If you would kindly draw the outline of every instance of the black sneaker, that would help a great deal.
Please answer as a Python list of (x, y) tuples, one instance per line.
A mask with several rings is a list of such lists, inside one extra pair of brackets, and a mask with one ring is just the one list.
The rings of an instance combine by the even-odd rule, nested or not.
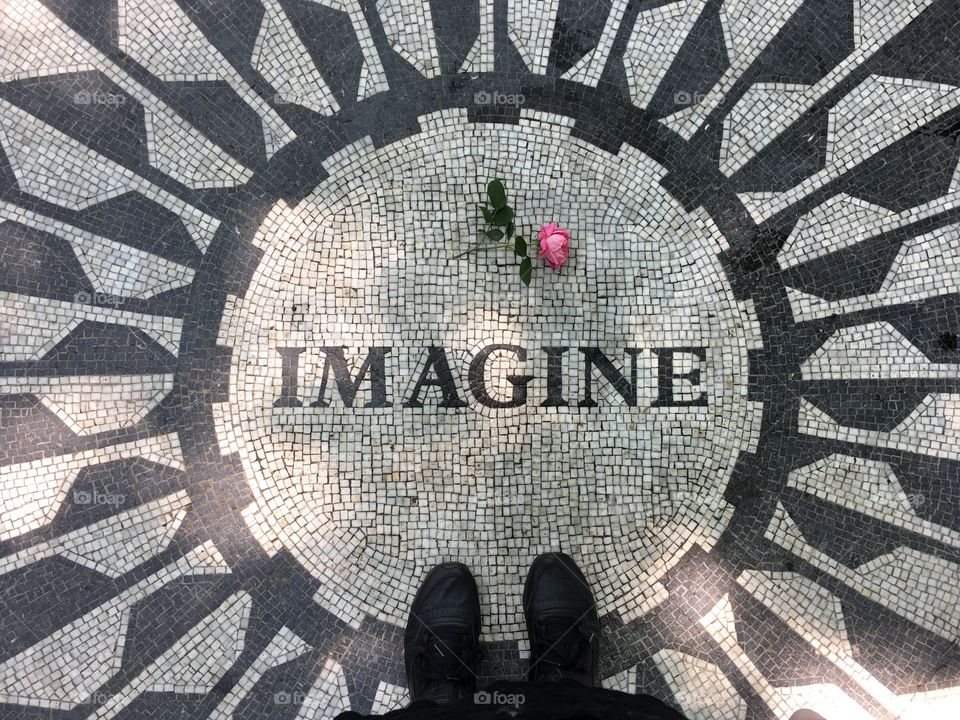
[(425, 580), (413, 601), (404, 640), (406, 672), (411, 700), (430, 699), (438, 703), (449, 703), (474, 694), (477, 690), (477, 680), (481, 656), (479, 640), (481, 624), (479, 594), (475, 580), (467, 567), (459, 563), (444, 563), (434, 568)]
[(547, 553), (538, 557), (531, 566), (524, 587), (523, 604), (530, 643), (530, 681), (555, 681), (569, 679), (589, 687), (595, 686), (599, 656), (600, 625), (594, 599), (587, 581), (572, 558), (562, 553)]

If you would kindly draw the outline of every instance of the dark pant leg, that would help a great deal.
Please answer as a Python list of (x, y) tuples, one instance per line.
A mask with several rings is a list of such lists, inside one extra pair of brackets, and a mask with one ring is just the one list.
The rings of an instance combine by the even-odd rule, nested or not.
[[(652, 696), (644, 695), (632, 695), (600, 688), (589, 688), (573, 683), (534, 683), (501, 681), (494, 683), (476, 696), (448, 705), (418, 702), (409, 707), (380, 716), (390, 720), (505, 720), (511, 716), (521, 720), (608, 720), (612, 718), (627, 720), (685, 720), (683, 716)], [(337, 720), (361, 720), (362, 716), (351, 713), (340, 716)]]
[[(333, 720), (365, 720), (365, 718), (398, 717), (409, 717), (414, 718), (418, 717), (417, 712), (431, 709), (439, 707), (436, 703), (430, 700), (419, 700), (410, 704), (405, 708), (391, 712), (386, 715), (377, 715), (363, 716), (356, 712), (352, 711), (346, 711), (337, 715)], [(397, 713), (413, 713), (408, 715), (397, 715)]]

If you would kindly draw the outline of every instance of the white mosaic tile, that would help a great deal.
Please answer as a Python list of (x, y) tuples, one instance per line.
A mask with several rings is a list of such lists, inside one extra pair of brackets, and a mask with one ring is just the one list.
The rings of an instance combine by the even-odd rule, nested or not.
[[(0, 702), (64, 710), (69, 710), (94, 698), (96, 693), (120, 670), (131, 607), (152, 593), (183, 576), (228, 572), (226, 566), (213, 544), (208, 542), (132, 586), (23, 651), (0, 663)], [(122, 705), (133, 699), (124, 694), (117, 704)], [(105, 715), (120, 710), (114, 705)]]
[(586, 53), (563, 77), (588, 86), (596, 87), (600, 81), (604, 70), (608, 63), (611, 50), (629, 5), (628, 0), (612, 0), (609, 12), (596, 48)]
[(858, 52), (878, 49), (903, 29), (915, 18), (932, 4), (932, 0), (895, 0), (888, 2), (881, 0), (854, 0), (854, 39)]
[[(298, 208), (275, 208), (257, 235), (266, 255), (244, 297), (229, 302), (219, 339), (234, 349), (230, 400), (216, 410), (222, 451), (238, 451), (257, 496), (247, 522), (269, 552), (289, 548), (323, 583), (316, 600), (354, 626), (365, 613), (400, 625), (421, 574), (442, 558), (475, 557), (493, 638), (514, 639), (524, 632), (518, 598), (523, 569), (537, 553), (576, 541), (602, 608), (630, 619), (649, 610), (666, 596), (657, 580), (694, 544), (710, 549), (730, 517), (722, 493), (733, 455), (756, 441), (760, 407), (734, 388), (745, 388), (746, 352), (759, 335), (748, 309), (730, 295), (715, 256), (725, 244), (712, 222), (702, 214), (687, 215), (655, 184), (663, 169), (635, 152), (607, 157), (568, 137), (566, 126), (535, 115), (512, 131), (465, 123), (460, 112), (425, 119), (421, 135), (377, 150), (364, 139), (323, 163), (331, 175)], [(580, 409), (538, 410), (547, 388), (534, 380), (528, 404), (510, 410), (484, 406), (464, 383), (477, 352), (499, 342), (529, 347), (526, 372), (544, 379), (547, 359), (540, 346), (604, 345), (616, 371), (630, 375), (631, 359), (616, 348), (709, 346), (703, 358), (679, 352), (674, 374), (700, 373), (700, 382), (676, 381), (675, 401), (693, 402), (706, 392), (709, 406), (636, 414), (613, 387), (598, 377), (592, 383), (601, 416), (625, 420), (622, 430), (596, 423)], [(537, 187), (516, 196), (519, 216), (551, 216), (584, 237), (567, 270), (546, 283), (534, 280), (534, 310), (525, 326), (519, 285), (497, 276), (492, 255), (450, 261), (452, 250), (470, 240), (475, 190), (463, 186), (462, 157), (481, 158), (480, 152), (452, 152), (441, 167), (428, 148), (456, 141), (479, 147), (494, 141), (526, 143), (527, 167), (477, 169), (481, 175), (500, 174), (512, 188), (512, 172), (552, 179), (557, 197), (604, 197), (588, 205), (614, 206), (586, 227), (588, 206), (545, 206)], [(393, 407), (357, 410), (373, 399), (364, 386), (352, 409), (335, 396), (329, 409), (312, 408), (326, 361), (316, 346), (343, 346), (346, 369), (356, 375), (370, 346), (390, 346), (388, 395)], [(423, 347), (432, 344), (446, 348), (466, 404), (462, 410), (437, 413), (435, 392), (415, 387), (430, 363)], [(416, 214), (402, 230), (370, 222), (375, 208), (413, 201), (425, 218), (440, 210), (423, 189), (437, 185), (448, 201), (439, 229), (416, 234)], [(500, 351), (484, 363), (495, 402), (509, 402), (515, 391), (505, 376), (521, 372), (516, 354)], [(302, 407), (275, 407), (285, 365), (279, 347), (305, 347), (296, 355)], [(637, 406), (650, 408), (658, 398), (656, 353), (637, 355)], [(583, 394), (584, 362), (569, 351), (561, 374), (568, 395)], [(478, 284), (472, 299), (457, 297), (434, 278)], [(676, 238), (668, 245), (648, 241), (651, 222)], [(693, 261), (678, 272), (673, 261), (683, 245)], [(578, 437), (562, 460), (560, 437)], [(464, 487), (449, 486), (450, 475), (472, 478)], [(656, 522), (657, 543), (643, 530)], [(403, 407), (415, 395), (425, 408)], [(306, 231), (317, 239), (306, 246), (299, 240)], [(394, 238), (417, 238), (416, 244), (394, 243)], [(582, 315), (569, 315), (563, 307), (580, 307)], [(534, 505), (551, 509), (538, 517)], [(620, 536), (615, 547), (602, 538)], [(533, 482), (518, 480), (532, 470)]]
[(479, 30), (477, 38), (459, 71), (467, 73), (476, 73), (491, 72), (495, 70), (494, 61), (494, 14), (495, 0), (479, 0)]
[(857, 297), (835, 300), (826, 300), (788, 287), (788, 296), (794, 317), (798, 322), (921, 301), (960, 292), (960, 224), (953, 224), (908, 240), (903, 245), (881, 286), (876, 292)]
[(169, 192), (156, 186), (130, 170), (109, 159), (5, 100), (0, 99), (0, 118), (4, 119), (0, 133), (0, 141), (22, 190), (44, 200), (76, 210), (84, 209), (130, 192), (137, 192), (165, 207), (179, 216), (201, 251), (206, 249), (220, 223)]
[(812, 580), (796, 573), (774, 573), (758, 571), (745, 571), (738, 579), (739, 583), (783, 620), (800, 631), (812, 646), (827, 654), (848, 657), (853, 655), (843, 616), (842, 606), (838, 598)]
[(257, 683), (269, 669), (277, 667), (300, 657), (311, 650), (309, 645), (292, 631), (284, 626), (271, 640), (269, 644), (245, 672), (232, 689), (223, 699), (209, 716), (208, 720), (232, 720), (236, 709)]
[(803, 0), (787, 0), (776, 3), (770, 3), (763, 0), (725, 0), (720, 9), (720, 16), (729, 65), (712, 89), (701, 98), (692, 97), (695, 102), (688, 107), (662, 121), (686, 139), (692, 138), (701, 127), (715, 108), (719, 105), (757, 58), (801, 6)]
[[(9, 659), (0, 666), (0, 698), (5, 703), (69, 710), (86, 701), (119, 671), (123, 642), (128, 616), (128, 605), (115, 599), (74, 622), (67, 625), (27, 650)], [(30, 672), (35, 668), (44, 668), (42, 673)]]
[(633, 103), (641, 108), (646, 108), (679, 52), (684, 41), (706, 6), (706, 0), (682, 0), (653, 8), (641, 12), (634, 27), (623, 58)]
[(4, 50), (0, 57), (0, 82), (97, 70), (144, 106), (150, 164), (193, 188), (229, 187), (246, 182), (253, 173), (185, 120), (72, 29), (38, 0), (18, 0), (0, 5), (0, 36)]
[(377, 691), (371, 711), (372, 714), (383, 714), (406, 707), (410, 702), (409, 694), (407, 688), (395, 685), (385, 682), (380, 682), (377, 688)]
[(173, 375), (119, 376), (70, 376), (48, 377), (42, 376), (0, 377), (0, 395), (30, 394), (36, 396), (40, 402), (73, 432), (79, 435), (89, 435), (132, 426), (144, 418), (168, 396), (173, 388)]
[[(870, 714), (837, 686), (830, 684), (813, 684), (790, 687), (774, 687), (739, 643), (732, 608), (726, 595), (708, 614), (701, 618), (700, 623), (714, 639), (777, 720), (789, 720), (796, 711), (804, 709), (820, 713), (841, 712), (841, 717), (859, 720), (871, 720)], [(694, 702), (704, 702), (705, 698), (691, 692)]]
[(183, 460), (177, 435), (166, 435), (134, 442), (112, 445), (65, 455), (53, 456), (0, 467), (0, 497), (4, 511), (0, 518), (0, 538), (5, 540), (38, 528), (54, 519), (77, 476), (85, 467), (129, 458), (140, 457), (177, 469), (182, 468)]
[(120, 48), (159, 78), (170, 81), (225, 81), (261, 118), (268, 159), (297, 136), (271, 107), (252, 89), (238, 72), (206, 37), (174, 0), (119, 0), (117, 5), (120, 18)]
[(636, 694), (636, 668), (632, 667), (603, 680), (601, 684), (605, 688), (621, 692), (632, 694)]
[[(174, 356), (178, 355), (183, 322), (179, 318), (139, 313), (121, 309), (124, 301), (116, 296), (98, 296), (92, 293), (79, 292), (73, 302), (34, 297), (0, 291), (0, 307), (3, 311), (4, 322), (0, 327), (0, 362), (38, 361), (53, 349), (84, 321), (126, 326), (141, 330)], [(94, 304), (100, 300), (110, 305)]]
[(960, 692), (955, 688), (945, 688), (943, 689), (925, 691), (905, 694), (902, 698), (906, 708), (901, 716), (905, 720), (921, 720), (932, 717), (952, 717), (960, 713)]
[(857, 244), (870, 237), (872, 228), (883, 227), (884, 222), (898, 215), (887, 209), (842, 193), (832, 197), (803, 216), (798, 222), (778, 256), (778, 262), (784, 269)]
[(742, 96), (734, 110), (725, 117), (723, 139), (720, 150), (719, 170), (729, 176), (737, 172), (755, 156), (756, 145), (767, 145), (787, 129), (794, 119), (801, 116), (809, 107), (810, 86), (785, 83), (757, 83), (750, 86)]
[[(742, 152), (729, 154), (723, 170), (728, 176), (740, 169), (758, 153), (870, 59), (888, 40), (896, 35), (933, 4), (934, 0), (896, 0), (890, 3), (879, 0), (854, 0), (854, 34), (858, 41), (855, 50), (803, 94), (803, 101), (790, 101), (779, 108), (765, 92), (746, 93), (728, 116), (727, 123), (751, 125), (751, 130), (744, 128), (738, 131), (743, 135)], [(765, 122), (758, 123), (753, 119), (764, 115)]]
[(912, 412), (890, 432), (871, 430), (841, 425), (827, 414), (805, 399), (800, 400), (799, 431), (804, 434), (879, 447), (886, 447), (951, 459), (960, 459), (960, 396), (949, 394), (935, 393), (927, 396)]
[(915, 509), (928, 501), (921, 493), (906, 495), (889, 463), (836, 454), (789, 472), (788, 485), (806, 493), (932, 539), (960, 549), (960, 533), (954, 530), (921, 518)]
[(960, 565), (904, 546), (873, 559), (856, 568), (849, 568), (826, 554), (810, 546), (786, 511), (778, 504), (778, 509), (767, 531), (767, 537), (807, 562), (868, 598), (884, 606), (913, 623), (949, 640), (955, 638), (960, 631)]
[(518, 51), (531, 72), (542, 74), (546, 73), (560, 0), (514, 0), (508, 2), (507, 15), (508, 36)]
[(254, 49), (251, 63), (278, 91), (277, 102), (283, 104), (290, 103), (303, 106), (321, 114), (329, 115), (339, 111), (340, 107), (280, 4), (277, 0), (263, 0), (265, 11)]
[(360, 0), (310, 0), (330, 8), (347, 13), (357, 37), (363, 57), (357, 100), (363, 100), (390, 89), (383, 64), (375, 48), (373, 39), (363, 11), (363, 7)]
[(738, 582), (805, 640), (811, 648), (859, 685), (882, 706), (898, 713), (902, 712), (904, 704), (881, 682), (858, 663), (847, 632), (840, 600), (812, 580), (795, 573), (773, 573), (747, 571), (738, 578)]
[[(184, 491), (140, 506), (6, 557), (0, 558), (0, 575), (4, 574), (51, 556), (57, 555), (113, 578), (117, 578), (164, 551), (169, 545), (187, 513), (189, 506), (189, 495)], [(116, 501), (120, 498), (103, 498)]]
[(240, 591), (234, 594), (192, 628), (171, 647), (142, 671), (126, 686), (97, 708), (89, 717), (93, 720), (106, 720), (115, 717), (143, 692), (167, 692), (181, 694), (203, 694), (209, 692), (241, 654), (253, 599), (248, 593)]
[(328, 659), (325, 663), (306, 696), (297, 715), (295, 720), (331, 720), (341, 712), (351, 709), (348, 692), (343, 674), (342, 667), (332, 659)]
[[(831, 111), (829, 118), (827, 155), (825, 167), (788, 191), (778, 194), (750, 211), (758, 222), (768, 219), (794, 205), (831, 182), (841, 177), (866, 160), (929, 122), (960, 105), (960, 89), (942, 84), (892, 77), (870, 76), (838, 102)], [(766, 124), (767, 129), (772, 132), (773, 124)]]
[(193, 269), (148, 252), (102, 237), (5, 201), (0, 201), (0, 218), (56, 235), (68, 241), (88, 278), (97, 292), (117, 298), (131, 298), (146, 299), (167, 291), (189, 285), (194, 277)]
[(433, 25), (432, 15), (429, 3), (423, 3), (416, 0), (378, 0), (377, 9), (392, 48), (427, 78), (437, 77), (440, 73), (440, 65)]
[(713, 664), (696, 657), (677, 651), (666, 649), (655, 654), (654, 658), (658, 666), (685, 715), (692, 720), (745, 720), (747, 713), (747, 705), (720, 668)]
[(882, 321), (856, 326), (851, 326), (839, 329), (815, 352), (800, 366), (803, 378), (809, 380), (939, 378), (960, 378), (960, 364), (934, 363), (888, 322)]

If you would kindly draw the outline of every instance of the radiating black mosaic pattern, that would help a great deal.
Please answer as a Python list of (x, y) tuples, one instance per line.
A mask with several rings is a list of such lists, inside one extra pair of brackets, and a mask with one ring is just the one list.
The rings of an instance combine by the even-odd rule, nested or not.
[[(269, 547), (249, 518), (256, 494), (244, 456), (225, 441), (220, 413), (230, 402), (241, 338), (224, 339), (225, 309), (251, 296), (266, 253), (257, 231), (281, 201), (294, 208), (328, 178), (331, 156), (350, 147), (359, 155), (424, 135), (431, 118), (456, 116), (511, 137), (533, 117), (568, 122), (567, 137), (599, 153), (644, 155), (665, 171), (658, 185), (688, 213), (706, 213), (728, 246), (717, 258), (732, 294), (757, 319), (744, 394), (759, 410), (756, 442), (738, 455), (722, 494), (730, 516), (697, 520), (720, 539), (692, 543), (650, 582), (662, 588), (635, 618), (605, 613), (601, 668), (606, 686), (657, 695), (693, 717), (784, 718), (807, 708), (829, 718), (948, 717), (958, 701), (960, 614), (960, 172), (960, 10), (949, 0), (587, 2), (290, 0), (128, 0), (124, 3), (18, 0), (0, 5), (0, 696), (0, 718), (331, 717), (343, 709), (384, 711), (406, 702), (400, 626), (354, 607), (286, 546)], [(528, 648), (489, 629), (482, 680), (523, 676)], [(490, 93), (524, 98), (501, 106), (482, 101)], [(367, 602), (378, 611), (392, 600), (387, 588)]]

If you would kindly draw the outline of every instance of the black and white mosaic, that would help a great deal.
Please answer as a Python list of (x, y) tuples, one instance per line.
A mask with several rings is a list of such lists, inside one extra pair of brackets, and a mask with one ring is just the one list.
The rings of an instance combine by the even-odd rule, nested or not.
[[(949, 718), (960, 712), (960, 11), (952, 0), (615, 0), (611, 2), (392, 0), (8, 0), (0, 11), (0, 718), (310, 718), (390, 710), (407, 702), (400, 636), (411, 597), (431, 566), (455, 558), (474, 568), (484, 608), (485, 678), (521, 677), (528, 657), (519, 598), (528, 563), (547, 549), (573, 554), (592, 583), (603, 623), (602, 670), (605, 686), (656, 695), (696, 719), (790, 718), (805, 709), (827, 718)], [(571, 228), (571, 260), (558, 272), (540, 270), (526, 289), (507, 254), (461, 254), (475, 237), (485, 182), (501, 177), (522, 220)]]

